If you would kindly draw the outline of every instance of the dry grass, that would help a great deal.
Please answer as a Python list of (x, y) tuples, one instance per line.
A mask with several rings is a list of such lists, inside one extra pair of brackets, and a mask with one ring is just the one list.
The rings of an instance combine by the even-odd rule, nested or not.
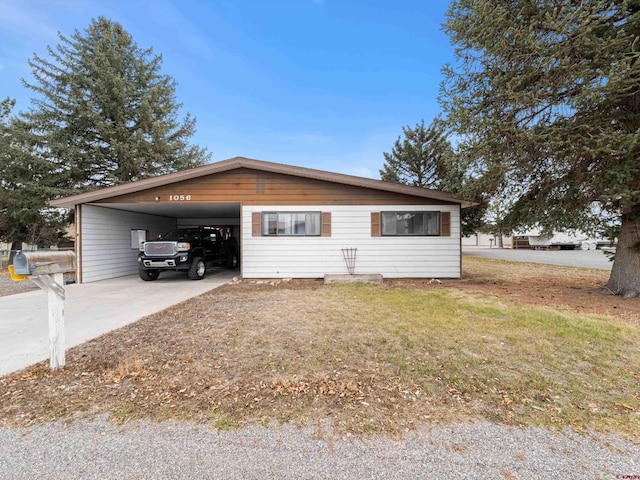
[(542, 281), (547, 285), (553, 286), (557, 285), (567, 287), (574, 286), (591, 286), (595, 287), (607, 282), (610, 272), (606, 270), (534, 263), (528, 263), (515, 261), (491, 259), (473, 256), (464, 256), (464, 280), (474, 283), (497, 284), (507, 285), (511, 284), (528, 285)]
[(471, 256), (463, 256), (463, 279), (450, 285), (457, 287), (508, 298), (527, 304), (551, 306), (589, 314), (599, 314), (623, 319), (640, 325), (640, 298), (625, 300), (620, 296), (608, 296), (600, 294), (600, 288), (606, 284), (610, 273), (604, 270), (485, 259)]
[[(432, 285), (329, 285), (309, 280), (274, 286), (243, 284), (225, 286), (69, 351), (65, 370), (51, 374), (44, 363), (0, 379), (0, 423), (22, 425), (105, 412), (118, 422), (146, 418), (156, 420), (195, 420), (223, 429), (249, 423), (332, 421), (338, 429), (362, 433), (381, 432), (396, 434), (425, 423), (481, 418), (502, 423), (618, 432), (637, 442), (640, 429), (640, 330), (637, 324), (624, 319), (587, 314), (570, 309), (534, 306), (480, 290), (491, 284), (469, 278), (489, 276), (493, 261), (481, 260), (463, 281)], [(574, 278), (580, 269), (544, 266), (547, 276)], [(501, 281), (504, 286), (523, 285), (512, 268)]]

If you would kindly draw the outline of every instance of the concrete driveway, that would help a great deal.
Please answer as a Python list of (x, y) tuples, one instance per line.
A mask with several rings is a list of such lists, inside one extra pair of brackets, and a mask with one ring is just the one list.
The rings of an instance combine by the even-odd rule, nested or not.
[[(162, 310), (170, 306), (206, 292), (230, 281), (238, 272), (212, 268), (204, 279), (199, 281), (188, 281), (183, 273), (169, 272), (163, 273), (157, 281), (144, 282), (136, 275), (78, 285), (66, 285), (65, 316), (65, 344), (67, 349)], [(30, 365), (49, 358), (48, 319), (48, 304), (46, 291), (36, 290), (0, 298), (0, 376), (22, 369)]]

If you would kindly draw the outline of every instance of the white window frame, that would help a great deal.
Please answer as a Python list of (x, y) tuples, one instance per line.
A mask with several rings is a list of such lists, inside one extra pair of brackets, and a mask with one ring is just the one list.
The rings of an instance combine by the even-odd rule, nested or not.
[[(314, 236), (321, 236), (322, 232), (322, 212), (318, 211), (272, 211), (268, 212), (262, 212), (262, 236), (285, 236), (289, 237)], [(275, 221), (275, 229), (273, 228)]]
[[(441, 212), (437, 211), (383, 211), (381, 214), (381, 236), (441, 236)], [(416, 225), (411, 221), (418, 215), (422, 215), (422, 232), (411, 231), (411, 226)], [(429, 231), (429, 226), (435, 226), (435, 231)], [(403, 226), (398, 234), (399, 226)]]

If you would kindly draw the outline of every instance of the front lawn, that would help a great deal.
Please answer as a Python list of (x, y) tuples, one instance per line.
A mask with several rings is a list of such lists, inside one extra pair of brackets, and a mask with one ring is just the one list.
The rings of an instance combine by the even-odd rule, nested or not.
[(420, 289), (393, 285), (324, 285), (315, 281), (295, 281), (276, 285), (230, 284), (68, 351), (65, 371), (50, 373), (46, 362), (0, 379), (0, 422), (23, 425), (105, 412), (118, 422), (136, 419), (203, 421), (217, 428), (231, 428), (251, 422), (267, 423), (292, 421), (306, 424), (329, 419), (341, 431), (399, 433), (423, 424), (479, 418), (498, 423), (617, 432), (637, 442), (640, 437), (640, 331), (639, 324), (616, 318), (523, 303), (493, 294), (458, 288), (455, 281)]

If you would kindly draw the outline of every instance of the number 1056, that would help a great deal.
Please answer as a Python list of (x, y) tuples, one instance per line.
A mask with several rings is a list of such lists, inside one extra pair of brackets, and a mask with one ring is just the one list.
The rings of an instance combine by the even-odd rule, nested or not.
[(191, 195), (169, 195), (169, 201), (190, 201), (191, 199)]

